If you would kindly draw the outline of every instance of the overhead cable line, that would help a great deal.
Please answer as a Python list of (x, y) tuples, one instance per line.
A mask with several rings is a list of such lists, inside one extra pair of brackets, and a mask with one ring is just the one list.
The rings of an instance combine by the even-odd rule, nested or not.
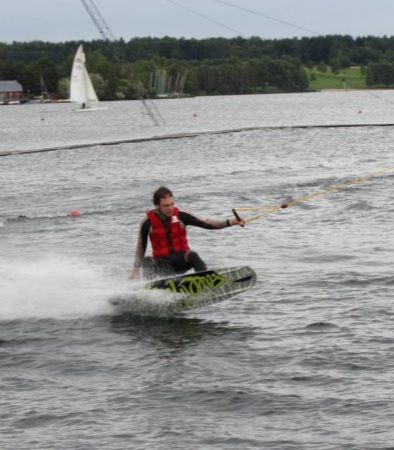
[(299, 30), (303, 31), (317, 35), (321, 35), (321, 33), (319, 33), (313, 30), (302, 27), (293, 23), (289, 22), (270, 16), (266, 14), (255, 11), (244, 7), (233, 4), (224, 0), (212, 0), (218, 3), (224, 4), (233, 8), (247, 12), (251, 14), (259, 16), (282, 24), (290, 27), (299, 29)]
[(235, 33), (240, 36), (245, 37), (242, 33), (237, 30), (226, 25), (213, 19), (190, 8), (176, 1), (172, 0), (167, 0), (168, 2), (173, 4), (190, 12), (209, 21), (226, 29), (230, 31)]

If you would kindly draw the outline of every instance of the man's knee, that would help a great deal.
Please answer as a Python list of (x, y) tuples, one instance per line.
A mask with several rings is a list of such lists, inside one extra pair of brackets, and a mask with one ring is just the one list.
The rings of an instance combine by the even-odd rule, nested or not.
[(186, 255), (186, 259), (187, 261), (193, 269), (197, 272), (199, 272), (207, 270), (207, 267), (205, 263), (200, 257), (196, 251), (190, 250)]

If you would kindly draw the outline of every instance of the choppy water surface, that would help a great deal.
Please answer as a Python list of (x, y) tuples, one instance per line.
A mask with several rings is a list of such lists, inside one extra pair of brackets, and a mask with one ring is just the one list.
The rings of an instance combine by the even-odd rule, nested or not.
[[(394, 241), (392, 237), (394, 176), (390, 171), (255, 220), (246, 226), (216, 231), (189, 229), (189, 239), (211, 267), (250, 264), (259, 276), (256, 288), (234, 299), (177, 317), (157, 318), (139, 314), (115, 315), (107, 298), (133, 288), (126, 280), (126, 270), (131, 266), (139, 222), (150, 205), (151, 192), (163, 183), (175, 192), (178, 206), (202, 216), (231, 217), (231, 207), (277, 205), (393, 166), (394, 128), (387, 126), (328, 128), (290, 128), (297, 125), (391, 123), (394, 111), (390, 90), (375, 96), (357, 92), (293, 95), (229, 97), (162, 101), (160, 106), (168, 124), (157, 128), (129, 112), (138, 109), (134, 102), (110, 103), (108, 111), (73, 115), (69, 105), (34, 105), (1, 107), (1, 151), (39, 148), (164, 134), (251, 127), (263, 128), (238, 132), (84, 148), (45, 153), (11, 155), (0, 158), (0, 273), (1, 449), (388, 449), (394, 446), (394, 405), (393, 262)], [(80, 218), (69, 217), (73, 207), (81, 212)], [(277, 125), (291, 127), (282, 129), (266, 128)]]

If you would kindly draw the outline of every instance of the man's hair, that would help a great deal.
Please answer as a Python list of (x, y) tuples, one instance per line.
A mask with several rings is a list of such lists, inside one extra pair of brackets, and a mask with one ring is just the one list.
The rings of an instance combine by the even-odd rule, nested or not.
[(169, 197), (173, 197), (171, 190), (164, 186), (160, 186), (153, 194), (153, 204), (156, 205), (160, 205), (160, 201), (162, 198)]

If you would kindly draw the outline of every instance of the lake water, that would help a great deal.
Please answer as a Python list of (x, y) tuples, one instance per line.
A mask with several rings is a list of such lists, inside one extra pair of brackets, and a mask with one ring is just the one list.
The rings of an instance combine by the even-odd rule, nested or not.
[[(107, 102), (107, 110), (76, 114), (71, 104), (39, 104), (0, 107), (0, 259), (0, 349), (2, 406), (0, 428), (1, 449), (110, 449), (270, 449), (394, 449), (394, 361), (393, 305), (394, 291), (392, 223), (394, 219), (394, 91), (349, 92), (196, 98), (156, 101), (167, 124), (154, 127), (137, 102)], [(189, 241), (211, 267), (251, 265), (259, 277), (255, 288), (230, 300), (176, 317), (149, 317), (140, 312), (117, 316), (107, 301), (113, 295), (140, 288), (127, 282), (127, 270), (131, 268), (139, 223), (150, 204), (151, 193), (163, 183), (173, 190), (178, 206), (201, 217), (231, 217), (232, 207), (268, 207), (321, 192), (310, 200), (252, 221), (245, 226), (213, 231), (190, 228)], [(76, 148), (48, 152), (16, 153), (72, 146)], [(328, 189), (353, 179), (347, 188)], [(72, 209), (80, 210), (80, 218), (69, 216)], [(242, 214), (260, 215), (263, 209)]]

